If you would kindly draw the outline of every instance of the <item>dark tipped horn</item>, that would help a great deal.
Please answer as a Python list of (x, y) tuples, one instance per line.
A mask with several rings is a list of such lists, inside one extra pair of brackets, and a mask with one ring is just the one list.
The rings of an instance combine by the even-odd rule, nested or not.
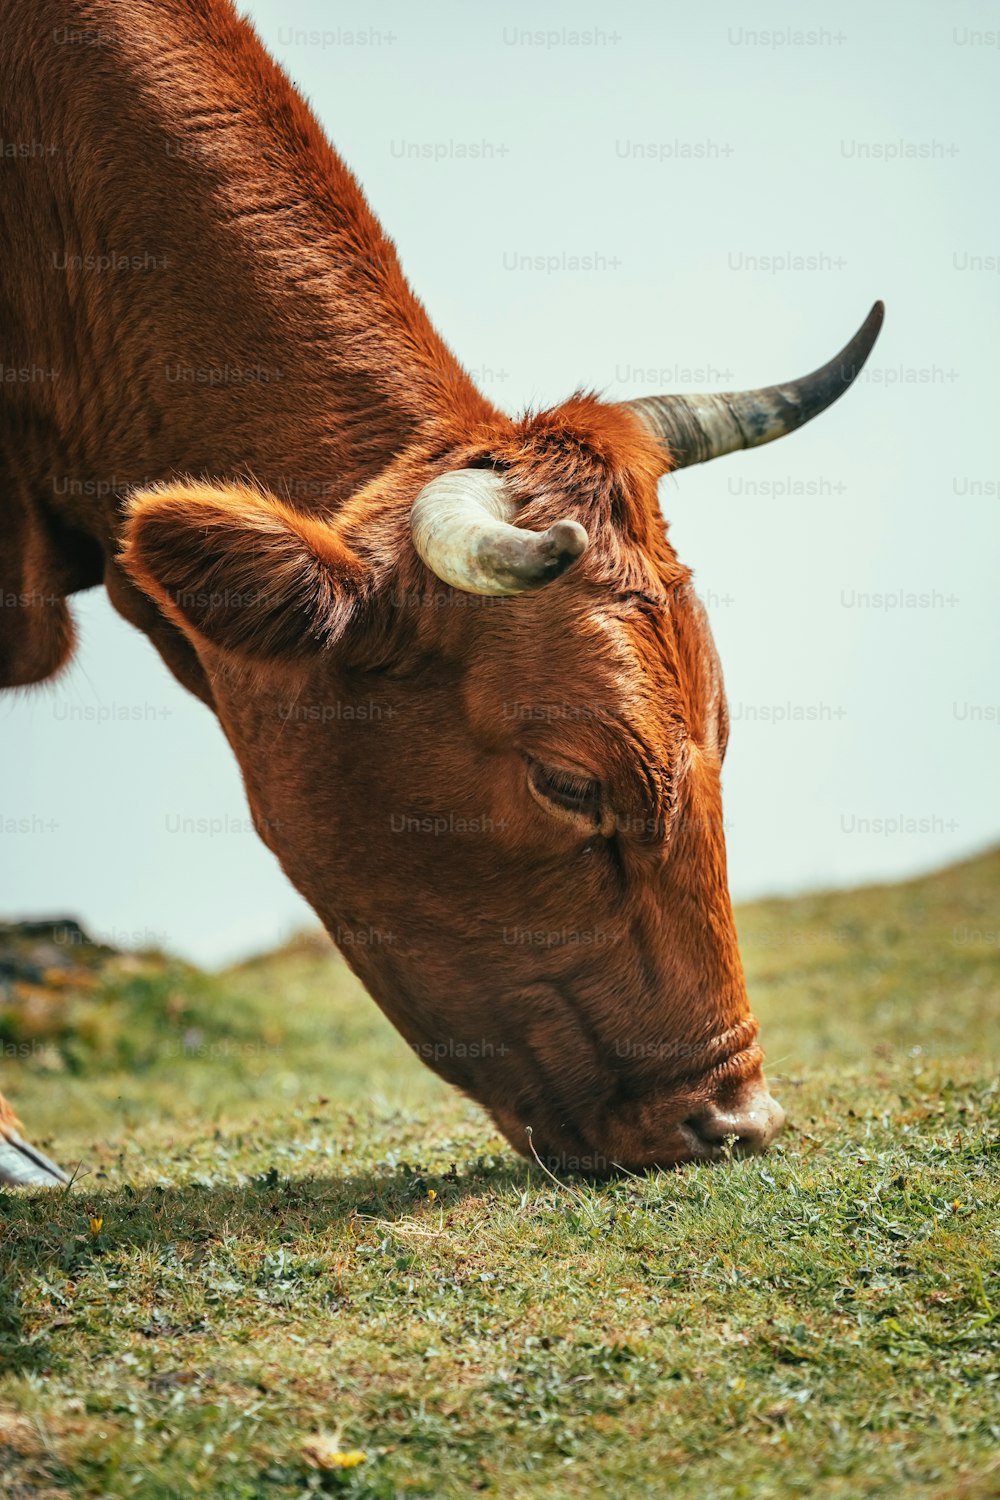
[(769, 387), (721, 394), (669, 395), (635, 399), (621, 404), (636, 414), (668, 449), (675, 469), (706, 461), (728, 453), (764, 444), (790, 433), (829, 407), (849, 388), (863, 366), (875, 342), (883, 322), (884, 304), (878, 300), (854, 337), (831, 361), (804, 378)]
[(515, 595), (547, 585), (572, 566), (589, 544), (586, 529), (571, 519), (561, 519), (542, 533), (510, 524), (518, 509), (499, 475), (489, 470), (467, 469), (441, 474), (422, 489), (411, 507), (411, 531), (418, 554), (439, 579), (464, 592), (496, 596)]

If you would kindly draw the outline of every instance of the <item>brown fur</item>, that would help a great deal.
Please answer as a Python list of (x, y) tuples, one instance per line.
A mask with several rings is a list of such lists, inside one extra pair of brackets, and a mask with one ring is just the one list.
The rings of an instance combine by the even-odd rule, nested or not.
[[(294, 90), (226, 0), (8, 0), (0, 137), (54, 148), (43, 157), (2, 163), (0, 317), (7, 366), (34, 365), (57, 374), (3, 391), (0, 425), (0, 587), (34, 601), (2, 612), (0, 683), (38, 682), (58, 669), (73, 647), (65, 595), (103, 580), (116, 607), (152, 638), (172, 671), (215, 709), (240, 763), (258, 828), (391, 1019), (429, 1065), (483, 1102), (517, 1148), (592, 1170), (671, 1163), (691, 1154), (680, 1123), (713, 1101), (736, 1100), (761, 1074), (727, 890), (719, 783), (727, 729), (720, 673), (706, 620), (668, 538), (656, 498), (665, 457), (627, 412), (580, 394), (554, 410), (509, 420), (485, 401), (435, 333), (357, 185)], [(472, 465), (502, 470), (530, 528), (570, 515), (587, 526), (592, 545), (571, 573), (533, 596), (500, 600), (458, 594), (429, 574), (410, 543), (408, 517), (414, 495), (435, 474)], [(601, 782), (612, 836), (545, 812), (528, 792), (527, 766), (540, 762)], [(256, 367), (258, 378), (196, 385), (170, 370)], [(119, 271), (58, 264), (63, 254), (133, 258)], [(53, 45), (58, 28), (94, 29), (102, 45)]]

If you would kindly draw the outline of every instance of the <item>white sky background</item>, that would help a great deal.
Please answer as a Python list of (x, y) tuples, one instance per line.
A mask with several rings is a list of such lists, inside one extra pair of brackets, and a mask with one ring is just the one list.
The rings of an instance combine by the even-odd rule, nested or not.
[[(1000, 467), (996, 441), (1000, 291), (997, 195), (1000, 51), (972, 34), (1000, 30), (1000, 12), (987, 5), (638, 4), (401, 4), (254, 0), (242, 7), (303, 91), (365, 189), (439, 330), (490, 396), (509, 411), (558, 401), (582, 384), (618, 398), (665, 389), (730, 389), (799, 376), (835, 354), (880, 295), (887, 302), (887, 324), (864, 377), (832, 411), (784, 442), (683, 473), (660, 492), (680, 557), (694, 568), (721, 650), (734, 724), (725, 778), (731, 881), (736, 898), (921, 872), (988, 844), (1000, 834), (1000, 690), (996, 668)], [(75, 602), (82, 643), (74, 668), (55, 685), (0, 699), (0, 820), (31, 817), (31, 834), (0, 833), (0, 914), (74, 914), (109, 939), (156, 942), (210, 964), (271, 944), (313, 918), (250, 830), (236, 763), (211, 715), (173, 681), (151, 646), (94, 591)], [(170, 831), (176, 818), (226, 818), (243, 830), (199, 838)], [(752, 257), (816, 256), (812, 269), (750, 269)], [(863, 594), (929, 595), (924, 605), (858, 607)], [(524, 255), (566, 260), (552, 271), (510, 269)], [(407, 159), (403, 147), (425, 142), (446, 159)], [(136, 722), (84, 721), (126, 705)], [(808, 722), (761, 722), (779, 711), (816, 716)], [(541, 26), (555, 35), (531, 46), (516, 38)], [(458, 159), (469, 143), (487, 143), (486, 159)], [(862, 820), (889, 820), (890, 832), (863, 832)], [(590, 46), (571, 42), (583, 27), (598, 31)], [(571, 269), (579, 256), (598, 257), (596, 270)], [(971, 269), (971, 257), (992, 257), (993, 271)], [(663, 159), (637, 158), (636, 142)], [(707, 159), (678, 159), (696, 146)]]

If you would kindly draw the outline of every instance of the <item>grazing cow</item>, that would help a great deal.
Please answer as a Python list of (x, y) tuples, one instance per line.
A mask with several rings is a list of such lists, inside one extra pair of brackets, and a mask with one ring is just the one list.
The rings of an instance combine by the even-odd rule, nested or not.
[[(214, 711), (238, 759), (257, 828), (388, 1017), (434, 1070), (481, 1102), (516, 1150), (596, 1174), (720, 1157), (730, 1137), (747, 1152), (765, 1148), (784, 1118), (765, 1085), (727, 889), (719, 778), (729, 730), (721, 674), (706, 616), (669, 539), (656, 494), (665, 472), (783, 436), (825, 408), (849, 385), (877, 337), (880, 304), (842, 354), (808, 378), (764, 390), (607, 403), (581, 393), (551, 410), (510, 419), (481, 395), (434, 330), (357, 185), (295, 90), (227, 0), (6, 0), (1, 105), (0, 357), (7, 370), (35, 373), (4, 382), (0, 415), (0, 686), (47, 680), (73, 653), (69, 594), (103, 583), (118, 611), (149, 636), (176, 677)], [(54, 1181), (59, 1170), (23, 1143), (8, 1112), (1, 1115), (7, 1180)]]

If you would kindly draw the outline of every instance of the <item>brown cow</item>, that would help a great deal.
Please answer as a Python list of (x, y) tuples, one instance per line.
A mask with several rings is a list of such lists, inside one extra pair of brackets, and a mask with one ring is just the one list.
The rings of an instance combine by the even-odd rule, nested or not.
[[(788, 433), (846, 390), (879, 331), (880, 306), (840, 357), (806, 380), (757, 392), (608, 404), (581, 394), (552, 410), (511, 420), (485, 400), (436, 334), (356, 184), (292, 86), (227, 0), (7, 0), (1, 105), (0, 357), (23, 376), (4, 383), (0, 432), (0, 685), (48, 679), (73, 652), (68, 594), (103, 583), (117, 609), (151, 638), (173, 673), (216, 713), (241, 766), (257, 827), (387, 1015), (433, 1069), (481, 1102), (513, 1145), (554, 1165), (598, 1173), (718, 1157), (731, 1136), (746, 1151), (765, 1148), (783, 1120), (764, 1083), (728, 897), (720, 793), (728, 714), (710, 628), (658, 510), (657, 481), (666, 471)], [(58, 1171), (25, 1147), (7, 1119), (7, 1180), (53, 1180)]]

